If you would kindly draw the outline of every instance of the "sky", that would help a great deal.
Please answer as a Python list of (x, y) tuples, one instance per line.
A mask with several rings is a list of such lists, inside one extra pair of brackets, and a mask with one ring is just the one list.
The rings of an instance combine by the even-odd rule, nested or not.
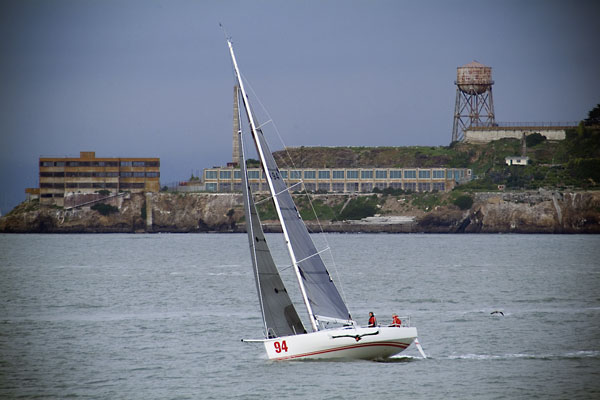
[(4, 0), (0, 4), (0, 212), (5, 213), (25, 199), (24, 188), (38, 186), (38, 160), (40, 156), (79, 156), (79, 151), (95, 151), (97, 157), (161, 157), (161, 185), (188, 179), (204, 168), (226, 164), (231, 159), (233, 72), (221, 22), (233, 41), (240, 69), (282, 137), (268, 138), (274, 151), (285, 146), (437, 146), (450, 144), (456, 91), (456, 68), (475, 60), (492, 67), (494, 108), (497, 122), (549, 122), (580, 121), (600, 102), (600, 2), (541, 0), (470, 1), (428, 0), (421, 1), (261, 0), (232, 1), (140, 0), (119, 1), (107, 0)]

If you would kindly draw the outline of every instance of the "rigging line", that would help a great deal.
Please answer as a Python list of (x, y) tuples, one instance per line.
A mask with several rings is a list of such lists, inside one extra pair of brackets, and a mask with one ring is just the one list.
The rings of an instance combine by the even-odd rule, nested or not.
[(300, 263), (309, 259), (320, 254), (329, 250), (331, 249), (328, 247), (327, 247), (302, 259), (297, 261), (297, 264), (301, 264)]
[[(323, 249), (306, 257), (302, 259), (297, 261), (297, 264), (301, 264), (300, 263), (309, 259), (324, 252), (332, 250), (328, 247), (327, 247)], [(288, 265), (287, 267), (279, 269), (279, 272), (282, 272), (294, 266), (292, 265)]]
[[(277, 196), (284, 192), (289, 191), (294, 187), (302, 184), (304, 182), (301, 180), (293, 185), (275, 194), (276, 197)], [(255, 202), (255, 205), (258, 205), (269, 200), (273, 198), (274, 196), (268, 196), (268, 197), (257, 202)]]

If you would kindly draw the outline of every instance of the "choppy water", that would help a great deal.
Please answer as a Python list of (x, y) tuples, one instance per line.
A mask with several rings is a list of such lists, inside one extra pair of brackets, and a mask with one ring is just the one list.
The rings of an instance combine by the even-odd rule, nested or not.
[[(261, 324), (245, 234), (158, 234), (154, 235), (0, 235), (0, 398), (181, 399), (347, 398), (480, 399), (587, 399), (600, 398), (600, 236), (506, 235), (327, 235), (316, 239), (331, 244), (347, 301), (354, 316), (364, 323), (372, 309), (384, 324), (394, 312), (411, 315), (429, 359), (423, 360), (412, 346), (401, 357), (390, 362), (268, 362), (261, 345), (240, 343), (241, 338), (261, 338)], [(277, 240), (276, 259), (286, 265), (282, 244)], [(284, 279), (293, 277), (290, 269), (283, 271)], [(489, 314), (495, 310), (503, 311), (505, 317)], [(289, 291), (297, 295), (296, 286), (289, 284)]]

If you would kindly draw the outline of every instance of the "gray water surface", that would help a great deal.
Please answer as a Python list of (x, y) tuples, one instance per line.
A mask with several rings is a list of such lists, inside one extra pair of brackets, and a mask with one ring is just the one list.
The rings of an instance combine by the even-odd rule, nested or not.
[[(0, 398), (179, 399), (351, 398), (476, 399), (599, 399), (600, 393), (600, 236), (559, 235), (356, 235), (330, 234), (314, 237), (318, 247), (331, 246), (335, 263), (324, 257), (356, 320), (366, 324), (368, 312), (373, 310), (382, 324), (390, 322), (392, 312), (410, 316), (429, 359), (423, 360), (413, 346), (390, 362), (271, 362), (266, 360), (263, 345), (242, 343), (239, 339), (263, 337), (246, 236), (242, 234), (93, 235), (0, 235)], [(267, 235), (301, 317), (307, 321), (279, 235)], [(499, 309), (504, 315), (489, 313)]]

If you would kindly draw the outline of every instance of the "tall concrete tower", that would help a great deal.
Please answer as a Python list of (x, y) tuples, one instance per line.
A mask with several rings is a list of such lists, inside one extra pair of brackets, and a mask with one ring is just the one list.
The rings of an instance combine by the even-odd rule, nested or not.
[(457, 87), (452, 138), (452, 142), (463, 140), (463, 134), (464, 130), (472, 126), (476, 126), (480, 127), (491, 126), (495, 125), (495, 117), (493, 105), (492, 86), (494, 83), (492, 79), (492, 68), (484, 65), (474, 60), (473, 62), (457, 68), (457, 80), (454, 82)]
[(239, 96), (238, 94), (239, 90), (237, 85), (234, 85), (233, 108), (233, 136), (232, 159), (232, 165), (238, 165), (239, 163), (240, 152), (239, 151), (239, 134), (238, 134), (240, 126), (239, 115)]

